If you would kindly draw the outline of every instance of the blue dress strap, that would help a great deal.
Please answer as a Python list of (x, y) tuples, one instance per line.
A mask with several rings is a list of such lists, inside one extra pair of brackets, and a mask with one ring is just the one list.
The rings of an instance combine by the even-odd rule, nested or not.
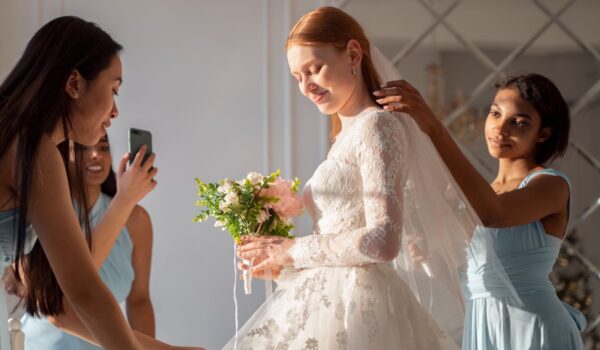
[(546, 169), (539, 170), (534, 172), (530, 174), (521, 182), (521, 186), (519, 187), (523, 187), (527, 185), (529, 181), (530, 181), (537, 176), (542, 175), (548, 175), (557, 176), (563, 178), (568, 185), (570, 190), (571, 184), (567, 176), (562, 172), (558, 170), (550, 168), (546, 168)]
[(548, 175), (561, 177), (567, 184), (569, 188), (569, 197), (567, 207), (567, 212), (568, 220), (570, 219), (571, 207), (571, 198), (570, 200), (571, 185), (570, 181), (566, 175), (562, 172), (558, 170), (550, 168), (540, 170), (536, 171), (528, 175), (521, 183), (518, 188), (522, 188), (526, 186), (530, 180), (537, 176), (542, 175)]

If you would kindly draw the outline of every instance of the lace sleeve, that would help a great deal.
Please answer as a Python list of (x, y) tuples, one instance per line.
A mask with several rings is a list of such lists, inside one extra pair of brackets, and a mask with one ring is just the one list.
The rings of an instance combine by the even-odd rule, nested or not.
[(395, 258), (400, 250), (403, 214), (403, 190), (407, 176), (406, 162), (407, 154), (407, 144), (405, 131), (396, 116), (388, 112), (380, 113), (368, 117), (360, 127), (360, 138), (357, 142), (355, 159), (359, 166), (362, 180), (362, 191), (365, 220), (365, 226), (352, 231), (334, 234), (325, 233), (299, 238), (289, 252), (294, 260), (294, 269), (323, 266), (354, 266), (389, 261)]

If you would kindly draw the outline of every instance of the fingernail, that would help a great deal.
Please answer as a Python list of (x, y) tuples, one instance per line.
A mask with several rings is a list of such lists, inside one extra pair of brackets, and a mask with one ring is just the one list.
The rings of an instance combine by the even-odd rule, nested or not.
[(373, 95), (377, 96), (381, 95), (381, 91), (377, 90), (378, 91), (374, 91), (373, 94)]

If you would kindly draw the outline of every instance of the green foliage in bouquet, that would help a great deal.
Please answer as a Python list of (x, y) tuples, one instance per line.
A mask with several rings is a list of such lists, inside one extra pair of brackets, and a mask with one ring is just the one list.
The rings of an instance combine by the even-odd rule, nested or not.
[(196, 177), (198, 199), (195, 205), (205, 208), (194, 218), (194, 222), (202, 222), (213, 216), (215, 220), (215, 226), (229, 231), (236, 243), (240, 243), (242, 236), (250, 234), (279, 236), (289, 238), (294, 238), (290, 231), (294, 228), (290, 218), (301, 213), (301, 202), (296, 196), (300, 183), (298, 179), (292, 181), (279, 179), (280, 169), (268, 176), (264, 176), (255, 172), (249, 173), (247, 177), (239, 181), (224, 179), (217, 183), (205, 183)]

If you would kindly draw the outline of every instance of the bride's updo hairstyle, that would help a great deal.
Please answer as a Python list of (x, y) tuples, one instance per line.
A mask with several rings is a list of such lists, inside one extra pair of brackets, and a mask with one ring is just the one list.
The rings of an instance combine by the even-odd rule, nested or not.
[[(285, 49), (287, 50), (294, 45), (315, 46), (330, 45), (342, 51), (346, 49), (348, 42), (352, 39), (356, 40), (361, 46), (362, 52), (361, 72), (368, 91), (373, 102), (376, 103), (375, 98), (372, 93), (380, 88), (381, 81), (374, 67), (371, 56), (370, 44), (365, 34), (363, 29), (355, 19), (340, 9), (333, 7), (320, 7), (303, 16), (293, 27), (287, 39)], [(335, 139), (341, 128), (341, 122), (337, 114), (331, 115), (331, 130), (330, 135), (331, 139)]]

